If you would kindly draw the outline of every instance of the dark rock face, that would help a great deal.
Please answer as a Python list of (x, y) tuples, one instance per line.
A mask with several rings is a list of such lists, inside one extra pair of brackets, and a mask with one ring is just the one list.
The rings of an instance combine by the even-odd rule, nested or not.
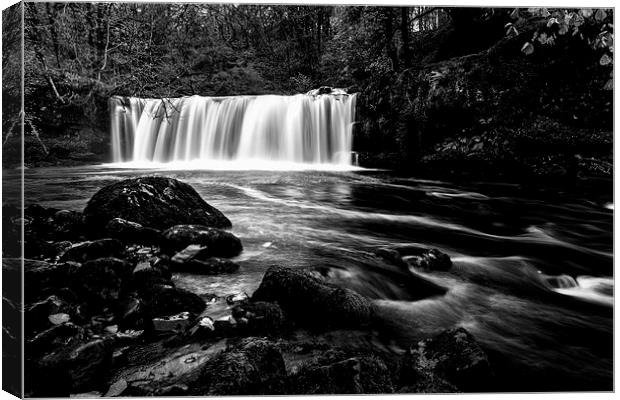
[(170, 267), (171, 271), (180, 272), (187, 272), (196, 274), (213, 275), (236, 272), (239, 268), (239, 265), (229, 260), (213, 257), (203, 260), (195, 259), (185, 262), (180, 263), (178, 262), (171, 262)]
[(285, 374), (285, 365), (281, 354), (274, 344), (264, 339), (256, 338), (247, 338), (218, 356), (204, 367), (200, 383), (201, 387), (196, 394), (205, 395), (245, 395), (276, 394), (281, 391), (280, 387)]
[(249, 302), (235, 306), (232, 311), (232, 315), (239, 324), (244, 324), (241, 328), (256, 335), (261, 334), (267, 335), (280, 333), (285, 325), (284, 313), (278, 304), (258, 301), (259, 302)]
[[(91, 390), (103, 382), (112, 360), (112, 347), (110, 342), (102, 339), (97, 339), (86, 343), (77, 345), (73, 347), (67, 348), (60, 352), (51, 354), (42, 358), (39, 363), (40, 370), (39, 375), (44, 382), (43, 388), (47, 389), (45, 393), (64, 396), (74, 393)], [(69, 393), (63, 392), (70, 389)]]
[(70, 261), (83, 262), (105, 257), (121, 257), (124, 255), (125, 247), (121, 242), (115, 239), (102, 239), (98, 240), (90, 241), (78, 244), (67, 249), (60, 257), (60, 261)]
[(95, 304), (106, 305), (110, 301), (114, 302), (119, 300), (122, 288), (123, 281), (132, 275), (133, 265), (126, 261), (114, 258), (99, 258), (85, 263), (74, 273), (74, 286), (82, 292), (88, 298), (92, 300)]
[(432, 365), (432, 373), (444, 378), (461, 390), (469, 392), (476, 391), (487, 391), (492, 388), (493, 374), (486, 354), (470, 333), (462, 328), (455, 328), (443, 332), (434, 338), (422, 341), (414, 352), (418, 359), (418, 364)]
[(287, 317), (302, 325), (311, 326), (318, 323), (320, 327), (332, 326), (349, 327), (356, 327), (366, 325), (371, 321), (372, 309), (370, 302), (365, 298), (349, 289), (337, 287), (324, 282), (306, 272), (284, 267), (272, 266), (267, 270), (259, 287), (253, 295), (251, 300), (258, 301), (277, 302), (286, 313)]
[(85, 223), (91, 230), (104, 229), (111, 219), (120, 218), (137, 223), (143, 226), (159, 229), (165, 229), (181, 223), (190, 224), (199, 224), (211, 227), (228, 228), (232, 226), (229, 220), (218, 210), (206, 203), (191, 186), (175, 179), (163, 177), (142, 177), (124, 180), (107, 186), (99, 190), (88, 203), (84, 211)]
[(83, 215), (79, 212), (66, 210), (60, 210), (54, 214), (49, 222), (52, 224), (53, 228), (50, 237), (55, 240), (64, 239), (79, 239), (84, 233)]
[(197, 314), (203, 311), (206, 306), (205, 301), (197, 295), (186, 290), (167, 285), (158, 284), (144, 290), (140, 293), (142, 298), (146, 301), (151, 315), (154, 317), (163, 317), (181, 313), (186, 311)]
[(155, 245), (159, 243), (160, 237), (160, 231), (156, 229), (145, 227), (137, 223), (125, 220), (121, 218), (114, 218), (108, 222), (105, 229), (109, 236), (115, 239), (117, 239), (125, 243), (133, 243), (149, 245)]
[(373, 394), (390, 393), (394, 391), (388, 368), (380, 358), (372, 356), (362, 356), (348, 359), (323, 366), (316, 366), (305, 368), (292, 377), (292, 394)]
[(161, 247), (163, 251), (169, 253), (181, 251), (190, 245), (196, 245), (207, 246), (209, 250), (209, 255), (219, 257), (233, 257), (241, 253), (242, 249), (241, 241), (234, 235), (226, 231), (201, 225), (176, 225), (167, 230), (162, 233)]

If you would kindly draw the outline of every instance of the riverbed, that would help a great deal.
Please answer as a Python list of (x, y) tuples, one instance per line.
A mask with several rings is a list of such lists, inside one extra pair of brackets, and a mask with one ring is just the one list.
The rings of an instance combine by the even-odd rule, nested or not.
[[(233, 222), (232, 232), (240, 238), (245, 250), (235, 260), (241, 267), (237, 273), (215, 277), (181, 274), (174, 276), (177, 284), (201, 295), (251, 293), (258, 287), (265, 269), (275, 264), (301, 268), (329, 269), (329, 276), (373, 299), (386, 322), (386, 343), (401, 351), (423, 338), (455, 326), (463, 326), (475, 336), (498, 365), (498, 378), (509, 391), (568, 390), (611, 390), (613, 374), (613, 215), (612, 192), (583, 195), (573, 191), (531, 189), (518, 184), (472, 183), (465, 185), (397, 176), (385, 171), (230, 171), (127, 169), (116, 166), (85, 166), (72, 168), (36, 168), (24, 170), (26, 204), (37, 203), (42, 206), (81, 211), (95, 191), (108, 184), (129, 177), (152, 174), (173, 177), (192, 185), (207, 202), (222, 211)], [(448, 289), (447, 295), (417, 301), (404, 284), (368, 266), (368, 258), (382, 247), (410, 245), (436, 248), (450, 256), (454, 264), (448, 272), (412, 271)], [(5, 183), (19, 179), (20, 171), (3, 171)], [(15, 194), (5, 189), (5, 198)]]

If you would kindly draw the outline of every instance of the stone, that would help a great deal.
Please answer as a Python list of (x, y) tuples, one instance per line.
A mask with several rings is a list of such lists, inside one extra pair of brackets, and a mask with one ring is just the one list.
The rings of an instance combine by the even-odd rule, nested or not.
[(372, 308), (370, 303), (366, 298), (347, 288), (341, 288), (325, 282), (305, 271), (277, 266), (272, 266), (267, 270), (259, 287), (252, 296), (252, 301), (277, 302), (286, 314), (287, 318), (292, 319), (299, 324), (320, 329), (326, 327), (358, 327), (370, 324), (372, 313)]
[(183, 312), (176, 315), (169, 316), (164, 318), (153, 318), (152, 323), (155, 331), (174, 331), (179, 332), (183, 331), (189, 327), (191, 320), (191, 316), (189, 312)]
[(429, 249), (417, 255), (404, 256), (403, 259), (410, 267), (425, 271), (448, 271), (452, 266), (452, 262), (449, 256), (436, 249)]
[(237, 237), (231, 233), (220, 229), (199, 225), (175, 225), (162, 233), (161, 249), (165, 252), (171, 254), (182, 250), (186, 248), (190, 245), (199, 245), (208, 247), (210, 256), (223, 257), (233, 257), (241, 253), (242, 249), (241, 241)]
[(125, 246), (119, 241), (115, 239), (108, 239), (102, 239), (80, 243), (72, 246), (65, 251), (60, 257), (60, 261), (69, 261), (84, 262), (98, 258), (111, 257), (123, 258), (125, 251)]
[(48, 297), (44, 300), (36, 302), (29, 306), (26, 310), (24, 319), (26, 332), (28, 335), (34, 332), (38, 332), (49, 327), (50, 323), (49, 316), (63, 312), (67, 312), (69, 309), (69, 305), (63, 300), (57, 296), (53, 295)]
[(230, 222), (221, 212), (204, 201), (196, 191), (189, 185), (172, 178), (153, 176), (148, 176), (123, 180), (106, 186), (101, 189), (91, 198), (83, 212), (87, 227), (93, 231), (104, 230), (109, 221), (115, 218), (120, 218), (137, 223), (143, 226), (158, 229), (165, 229), (178, 224), (198, 224), (218, 228), (228, 228), (232, 226)]
[(57, 352), (53, 352), (41, 358), (38, 363), (38, 375), (41, 379), (36, 383), (47, 389), (40, 393), (56, 394), (63, 393), (67, 396), (71, 393), (92, 390), (100, 386), (103, 382), (111, 364), (113, 349), (110, 341), (102, 339), (96, 339), (89, 342), (81, 343), (71, 347), (64, 348)]
[(105, 229), (108, 235), (112, 238), (117, 239), (125, 243), (152, 245), (158, 245), (160, 240), (161, 231), (153, 228), (143, 226), (137, 223), (125, 220), (121, 218), (114, 218), (108, 222)]
[(385, 364), (380, 358), (373, 356), (362, 356), (347, 359), (323, 366), (314, 366), (303, 368), (292, 377), (292, 394), (382, 394), (394, 392), (389, 370)]
[(127, 298), (122, 299), (118, 308), (119, 312), (117, 315), (118, 325), (119, 329), (123, 331), (130, 330), (145, 330), (150, 331), (152, 328), (152, 323), (151, 316), (143, 300), (136, 296), (132, 296)]
[(74, 273), (74, 286), (84, 297), (92, 301), (94, 306), (109, 306), (111, 301), (114, 302), (119, 301), (124, 281), (129, 281), (134, 266), (126, 261), (115, 258), (109, 257), (107, 258), (100, 258), (86, 262)]
[(54, 325), (58, 325), (69, 321), (71, 319), (70, 318), (69, 314), (63, 313), (57, 313), (48, 316), (49, 321)]
[(186, 290), (167, 285), (155, 285), (142, 291), (141, 296), (144, 300), (152, 317), (164, 317), (180, 313), (186, 311), (198, 315), (205, 309), (206, 305), (205, 301), (197, 295)]
[(201, 259), (208, 258), (208, 254), (209, 250), (207, 246), (203, 246), (194, 244), (188, 246), (174, 255), (170, 260), (174, 264), (182, 264), (186, 263), (195, 259)]
[(68, 210), (60, 210), (53, 214), (53, 215), (48, 221), (52, 226), (52, 232), (50, 232), (50, 238), (54, 240), (66, 239), (73, 240), (78, 239), (84, 236), (85, 227), (84, 226), (82, 213)]
[(282, 391), (282, 382), (286, 374), (284, 361), (281, 353), (273, 343), (265, 339), (259, 338), (247, 338), (232, 346), (206, 364), (202, 371), (200, 382), (192, 394), (199, 394), (204, 396), (277, 394)]
[(50, 328), (39, 333), (31, 339), (27, 341), (27, 346), (25, 346), (26, 353), (36, 355), (41, 353), (54, 351), (55, 349), (70, 346), (81, 341), (84, 335), (84, 330), (79, 326), (69, 322), (62, 324), (53, 326)]
[(174, 262), (174, 257), (172, 257), (170, 265), (170, 269), (175, 272), (184, 272), (196, 274), (211, 275), (216, 275), (226, 273), (231, 273), (235, 272), (239, 269), (239, 265), (232, 261), (225, 259), (215, 257), (211, 257), (204, 260), (193, 259), (186, 262)]
[(258, 301), (256, 302), (249, 302), (235, 306), (232, 311), (233, 317), (240, 322), (243, 318), (247, 321), (244, 325), (243, 329), (247, 332), (253, 335), (267, 335), (280, 333), (284, 327), (285, 323), (284, 313), (278, 304), (266, 302)]
[(463, 328), (459, 327), (444, 331), (435, 337), (419, 343), (414, 353), (422, 361), (433, 366), (433, 371), (461, 390), (467, 392), (474, 392), (485, 391), (492, 387), (494, 376), (487, 355), (472, 335)]

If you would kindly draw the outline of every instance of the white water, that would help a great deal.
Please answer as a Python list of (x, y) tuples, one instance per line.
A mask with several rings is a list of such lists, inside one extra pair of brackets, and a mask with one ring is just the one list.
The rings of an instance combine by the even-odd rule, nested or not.
[(263, 96), (207, 97), (196, 96), (162, 99), (150, 99), (111, 97), (110, 102), (111, 134), (114, 163), (128, 163), (132, 166), (149, 167), (159, 167), (163, 164), (181, 164), (196, 167), (222, 166), (227, 164), (248, 167), (266, 165), (276, 169), (280, 167), (306, 165), (317, 166), (321, 169), (340, 169), (352, 166), (352, 131), (355, 115), (355, 95), (338, 94), (324, 95), (299, 95), (290, 96), (267, 95)]

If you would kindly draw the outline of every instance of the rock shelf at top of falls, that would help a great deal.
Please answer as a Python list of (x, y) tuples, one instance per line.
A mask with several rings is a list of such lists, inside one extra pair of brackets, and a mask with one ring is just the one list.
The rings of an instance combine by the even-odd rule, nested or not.
[(112, 97), (109, 102), (111, 123), (111, 133), (114, 162), (157, 163), (204, 161), (249, 161), (351, 165), (352, 132), (355, 115), (356, 94), (349, 95), (329, 88), (329, 93), (323, 88), (315, 93), (290, 96), (272, 95), (249, 96), (211, 97), (196, 96), (162, 99), (143, 99), (131, 97)]
[[(52, 218), (63, 211), (31, 206), (26, 209), (26, 249), (25, 272), (26, 388), (28, 396), (68, 396), (74, 394), (107, 395), (187, 395), (375, 393), (410, 392), (451, 392), (461, 390), (490, 390), (492, 383), (487, 356), (472, 336), (463, 330), (450, 330), (403, 355), (380, 344), (376, 332), (381, 330), (381, 317), (375, 314), (373, 301), (353, 291), (323, 280), (320, 273), (278, 266), (269, 269), (254, 296), (213, 294), (200, 296), (176, 286), (172, 271), (185, 271), (180, 264), (218, 252), (218, 248), (229, 244), (204, 239), (203, 234), (184, 234), (182, 240), (163, 252), (153, 236), (141, 244), (109, 238), (83, 242), (90, 219), (71, 225), (70, 239), (61, 246), (48, 236), (38, 237), (39, 228), (49, 225), (40, 232), (55, 232), (64, 219)], [(128, 232), (144, 233), (145, 226), (116, 217), (107, 224), (105, 232), (127, 238)], [(145, 181), (130, 179), (100, 189), (109, 192), (137, 189), (143, 203), (146, 197), (159, 198), (155, 190), (138, 190)], [(2, 266), (5, 274), (19, 274), (21, 260), (4, 257)], [(7, 224), (21, 223), (16, 215), (6, 212)], [(188, 188), (179, 183), (164, 186), (185, 192)], [(234, 273), (235, 269), (214, 271), (208, 273)], [(198, 229), (190, 224), (182, 232)], [(161, 235), (161, 243), (172, 240)], [(129, 220), (137, 215), (123, 214)]]

